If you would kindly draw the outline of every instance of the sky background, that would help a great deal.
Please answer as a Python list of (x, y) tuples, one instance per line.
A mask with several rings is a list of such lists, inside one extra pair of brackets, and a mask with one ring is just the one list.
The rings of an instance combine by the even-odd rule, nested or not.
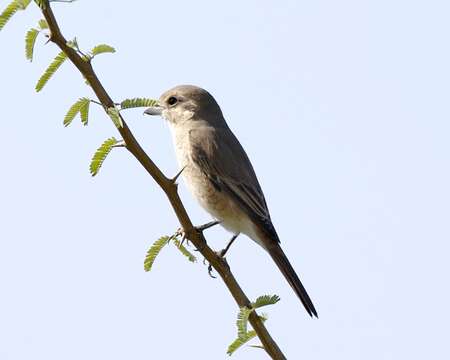
[[(228, 122), (250, 156), (266, 196), (283, 247), (316, 305), (320, 320), (311, 319), (264, 250), (242, 235), (229, 252), (228, 260), (237, 279), (251, 300), (262, 294), (278, 294), (282, 301), (268, 309), (267, 327), (289, 359), (447, 359), (449, 326), (450, 154), (450, 67), (448, 1), (169, 1), (136, 1), (124, 2), (80, 0), (71, 4), (56, 3), (53, 7), (66, 38), (76, 37), (86, 51), (101, 42), (115, 46), (117, 54), (96, 57), (94, 67), (115, 102), (130, 97), (155, 97), (176, 84), (191, 83), (207, 88), (220, 104)], [(164, 195), (134, 158), (123, 149), (113, 150), (97, 178), (91, 178), (88, 168), (93, 151), (107, 138), (118, 133), (100, 108), (91, 108), (89, 127), (82, 127), (77, 119), (68, 130), (61, 124), (66, 111), (79, 97), (94, 96), (70, 63), (65, 63), (40, 94), (34, 92), (36, 81), (58, 50), (39, 37), (32, 65), (24, 59), (24, 35), (41, 17), (33, 3), (27, 11), (17, 14), (0, 33), (1, 62), (0, 223), (0, 360), (150, 359), (227, 359), (226, 348), (236, 335), (236, 306), (221, 280), (211, 280), (203, 263), (189, 264), (172, 245), (163, 250), (150, 273), (143, 272), (143, 259), (153, 241), (178, 229), (176, 218)], [(149, 154), (168, 176), (178, 172), (168, 127), (162, 119), (142, 116), (142, 109), (126, 111), (125, 119)], [(211, 219), (196, 203), (182, 184), (181, 196), (196, 225)], [(209, 245), (221, 249), (230, 236), (218, 227), (207, 232)], [(246, 347), (233, 354), (234, 359), (267, 359), (262, 350)], [(0, 0), (1, 9), (10, 1)]]

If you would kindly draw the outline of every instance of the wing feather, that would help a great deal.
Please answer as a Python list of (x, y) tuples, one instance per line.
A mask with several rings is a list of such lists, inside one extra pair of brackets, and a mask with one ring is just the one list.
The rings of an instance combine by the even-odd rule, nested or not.
[(264, 195), (258, 181), (252, 165), (247, 155), (239, 142), (229, 128), (214, 128), (205, 126), (196, 129), (190, 130), (189, 135), (190, 144), (192, 149), (191, 154), (193, 162), (198, 166), (212, 183), (217, 190), (226, 192), (244, 211), (249, 216), (251, 220), (273, 239), (280, 242), (271, 221), (269, 212)]

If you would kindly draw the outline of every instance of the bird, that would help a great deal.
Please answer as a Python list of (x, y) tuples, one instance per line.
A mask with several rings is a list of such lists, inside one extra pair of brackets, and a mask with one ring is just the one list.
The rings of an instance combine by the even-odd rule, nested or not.
[(315, 307), (303, 285), (280, 245), (280, 240), (271, 219), (266, 201), (252, 165), (244, 149), (227, 124), (220, 107), (212, 95), (202, 88), (192, 85), (179, 85), (163, 93), (160, 97), (157, 105), (144, 110), (145, 114), (162, 116), (169, 125), (179, 166), (187, 187), (202, 207), (226, 229), (233, 234), (233, 238), (221, 255), (224, 256), (226, 251), (239, 234), (245, 234), (267, 251), (298, 297), (309, 315), (318, 317)]

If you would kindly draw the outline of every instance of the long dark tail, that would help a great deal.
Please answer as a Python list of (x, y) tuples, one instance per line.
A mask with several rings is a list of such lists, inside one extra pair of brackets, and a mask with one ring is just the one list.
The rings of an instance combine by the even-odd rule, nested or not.
[(286, 279), (301, 301), (309, 315), (312, 316), (318, 317), (317, 312), (310, 298), (296, 273), (280, 246), (278, 244), (274, 244), (267, 249), (272, 258)]

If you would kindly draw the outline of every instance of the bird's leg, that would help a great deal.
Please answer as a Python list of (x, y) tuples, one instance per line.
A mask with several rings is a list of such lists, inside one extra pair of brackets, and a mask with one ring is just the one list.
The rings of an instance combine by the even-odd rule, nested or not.
[(236, 239), (239, 235), (241, 233), (236, 233), (238, 234), (233, 235), (229, 242), (224, 249), (221, 250), (218, 255), (223, 258), (226, 254), (230, 248), (232, 244)]
[[(226, 261), (225, 258), (226, 253), (227, 253), (230, 248), (232, 244), (236, 239), (239, 235), (240, 233), (234, 235), (233, 236), (226, 246), (225, 248), (218, 252), (216, 252), (217, 255), (222, 258), (222, 260)], [(217, 278), (213, 275), (212, 274), (212, 266), (213, 265), (209, 264), (208, 269), (208, 274), (213, 278)]]
[[(220, 224), (220, 221), (215, 220), (199, 226), (196, 226), (194, 229), (199, 232), (203, 232), (203, 231), (212, 227), (218, 224)], [(186, 239), (188, 242), (189, 240), (185, 231), (181, 228), (179, 228), (176, 233), (177, 235), (182, 237), (181, 242), (182, 245)]]
[(196, 227), (196, 230), (201, 232), (214, 226), (220, 224), (220, 221), (215, 220), (202, 225)]

